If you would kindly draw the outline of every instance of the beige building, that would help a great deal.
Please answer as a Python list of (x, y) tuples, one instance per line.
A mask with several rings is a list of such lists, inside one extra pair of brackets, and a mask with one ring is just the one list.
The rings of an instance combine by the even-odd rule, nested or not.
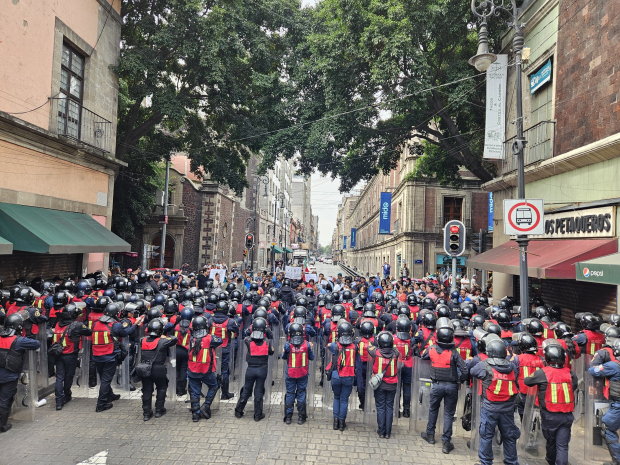
[(4, 2), (0, 12), (2, 35), (0, 78), (0, 162), (4, 168), (0, 180), (0, 245), (0, 253), (5, 253), (0, 262), (0, 275), (8, 280), (23, 275), (27, 277), (77, 274), (81, 275), (108, 268), (109, 252), (129, 252), (129, 245), (110, 232), (115, 174), (123, 163), (115, 158), (118, 80), (109, 67), (116, 64), (119, 56), (121, 19), (119, 1), (113, 6), (106, 0), (42, 0), (35, 3), (22, 1)]

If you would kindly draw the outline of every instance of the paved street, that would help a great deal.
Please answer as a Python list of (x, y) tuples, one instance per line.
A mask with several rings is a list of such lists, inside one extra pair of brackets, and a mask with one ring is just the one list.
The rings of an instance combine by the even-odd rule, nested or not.
[(323, 273), (327, 277), (336, 277), (338, 273), (342, 273), (344, 277), (347, 273), (343, 269), (336, 265), (331, 265), (323, 263), (317, 261), (315, 266), (318, 274)]

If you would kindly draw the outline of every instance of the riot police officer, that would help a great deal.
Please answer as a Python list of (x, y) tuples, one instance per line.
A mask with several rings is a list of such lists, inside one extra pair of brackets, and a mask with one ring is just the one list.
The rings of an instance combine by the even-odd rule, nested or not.
[(398, 387), (398, 364), (399, 352), (394, 346), (394, 342), (392, 334), (386, 331), (383, 331), (376, 336), (377, 346), (373, 346), (368, 349), (368, 355), (371, 357), (373, 365), (373, 374), (383, 373), (383, 377), (379, 386), (374, 393), (378, 428), (377, 432), (380, 438), (389, 439), (391, 434), (394, 406), (394, 401)]
[(36, 340), (27, 338), (21, 336), (23, 320), (20, 314), (13, 314), (6, 317), (3, 328), (0, 331), (0, 433), (4, 433), (10, 429), (13, 425), (7, 423), (11, 408), (17, 389), (18, 380), (22, 370), (26, 350), (36, 350), (40, 348), (40, 342)]
[(155, 418), (159, 418), (166, 414), (165, 401), (168, 384), (165, 363), (168, 356), (168, 348), (176, 345), (177, 337), (171, 337), (163, 336), (165, 324), (163, 320), (159, 319), (155, 319), (150, 321), (147, 327), (147, 336), (141, 339), (141, 362), (138, 368), (146, 363), (151, 365), (150, 375), (146, 376), (138, 369), (138, 374), (142, 380), (142, 398), (143, 420), (148, 421), (153, 417), (152, 402), (152, 397), (154, 389), (156, 388)]
[(274, 350), (272, 342), (266, 337), (267, 329), (267, 321), (263, 318), (256, 318), (252, 323), (250, 336), (242, 340), (246, 347), (246, 360), (248, 364), (245, 376), (245, 383), (243, 387), (237, 404), (235, 408), (235, 414), (236, 418), (240, 418), (244, 415), (244, 410), (249, 398), (253, 395), (254, 401), (254, 420), (258, 422), (265, 418), (263, 411), (263, 399), (265, 392), (265, 384), (268, 374), (268, 367), (269, 357), (274, 354)]
[(190, 324), (194, 316), (193, 308), (185, 307), (180, 313), (180, 317), (175, 326), (174, 334), (177, 339), (176, 352), (176, 367), (177, 375), (176, 384), (177, 382), (176, 391), (178, 397), (182, 396), (187, 394), (187, 374), (189, 357), (190, 339), (191, 337)]
[(355, 344), (356, 344), (362, 365), (361, 370), (362, 381), (360, 385), (358, 381), (358, 396), (360, 404), (359, 405), (360, 409), (365, 409), (365, 395), (367, 375), (368, 349), (375, 344), (375, 334), (376, 330), (375, 327), (371, 321), (365, 321), (359, 326), (360, 333), (360, 337), (355, 339)]
[(223, 340), (222, 347), (222, 361), (221, 365), (222, 387), (221, 399), (226, 400), (233, 398), (234, 394), (229, 391), (229, 362), (232, 344), (232, 335), (238, 335), (239, 328), (235, 319), (228, 316), (228, 302), (221, 300), (216, 305), (211, 326), (211, 334), (219, 337)]
[(297, 399), (298, 420), (298, 424), (303, 424), (306, 420), (306, 390), (308, 382), (308, 361), (314, 360), (315, 356), (312, 346), (305, 338), (303, 325), (299, 323), (291, 323), (288, 329), (289, 341), (285, 343), (283, 353), (281, 358), (286, 361), (285, 381), (287, 390), (285, 400), (285, 413), (284, 422), (290, 425), (294, 409), (294, 403)]

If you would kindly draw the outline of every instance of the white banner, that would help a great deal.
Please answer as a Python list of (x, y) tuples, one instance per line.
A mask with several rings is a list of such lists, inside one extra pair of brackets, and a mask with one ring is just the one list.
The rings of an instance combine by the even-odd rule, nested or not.
[(285, 269), (285, 278), (297, 280), (301, 280), (302, 278), (302, 268), (300, 267), (296, 267), (286, 266)]
[(210, 276), (209, 274), (210, 279), (215, 279), (215, 275), (218, 274), (219, 274), (219, 280), (222, 281), (223, 279), (227, 274), (227, 270), (224, 268), (222, 269), (211, 269), (210, 272)]
[(317, 280), (317, 275), (312, 273), (305, 273), (305, 281), (308, 282), (312, 279), (316, 284)]
[(491, 64), (487, 71), (486, 94), (486, 110), (485, 133), (484, 158), (495, 159), (504, 159), (504, 153), (505, 128), (506, 108), (506, 89), (508, 62), (508, 55), (497, 55), (497, 60)]

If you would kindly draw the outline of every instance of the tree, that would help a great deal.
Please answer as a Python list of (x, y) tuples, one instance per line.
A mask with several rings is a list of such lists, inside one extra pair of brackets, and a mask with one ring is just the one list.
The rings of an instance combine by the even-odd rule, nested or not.
[(114, 229), (126, 238), (133, 233), (133, 227), (143, 224), (154, 198), (158, 163), (171, 153), (182, 151), (187, 152), (193, 172), (227, 185), (239, 195), (247, 185), (246, 170), (248, 159), (259, 150), (264, 140), (260, 135), (273, 129), (280, 122), (274, 109), (280, 104), (281, 68), (288, 47), (286, 34), (287, 12), (300, 9), (296, 0), (276, 0), (268, 11), (250, 0), (123, 0), (121, 12), (123, 21), (121, 56), (116, 70), (122, 87), (119, 109), (116, 157), (130, 164), (127, 169), (121, 169), (115, 191)]
[[(477, 33), (473, 25), (469, 2), (461, 0), (325, 0), (304, 13), (310, 25), (305, 37), (289, 57), (286, 103), (282, 107), (283, 112), (290, 115), (291, 128), (272, 135), (264, 146), (263, 169), (271, 167), (277, 158), (299, 156), (299, 170), (307, 175), (316, 169), (322, 174), (341, 178), (340, 191), (348, 191), (361, 180), (368, 180), (381, 171), (386, 174), (395, 167), (404, 146), (416, 135), (422, 142), (413, 148), (421, 155), (412, 177), (434, 176), (443, 184), (457, 186), (460, 182), (459, 167), (464, 166), (484, 182), (493, 178), (494, 166), (482, 160), (484, 120), (484, 75), (480, 76), (466, 61), (477, 52)], [(499, 34), (501, 28), (490, 25), (489, 29)]]

